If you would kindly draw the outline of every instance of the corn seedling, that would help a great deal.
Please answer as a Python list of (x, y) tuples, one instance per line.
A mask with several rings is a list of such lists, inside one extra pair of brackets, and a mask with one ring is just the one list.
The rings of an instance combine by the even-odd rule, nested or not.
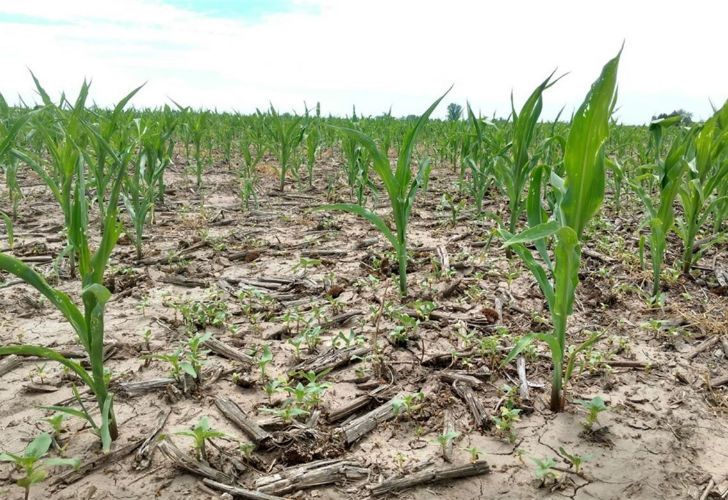
[[(593, 85), (585, 100), (575, 114), (564, 152), (564, 164), (565, 178), (554, 183), (558, 200), (553, 220), (546, 222), (544, 211), (538, 203), (538, 209), (529, 219), (530, 228), (515, 236), (506, 233), (506, 245), (512, 247), (533, 274), (546, 298), (553, 325), (553, 333), (536, 333), (525, 336), (517, 343), (504, 362), (508, 363), (529, 344), (536, 340), (546, 342), (550, 348), (552, 361), (551, 411), (563, 410), (563, 385), (568, 379), (564, 374), (564, 354), (566, 346), (567, 320), (572, 311), (576, 287), (579, 282), (579, 273), (582, 235), (588, 222), (600, 207), (604, 194), (604, 143), (608, 135), (609, 118), (615, 104), (616, 76), (621, 52), (605, 65), (600, 76)], [(547, 270), (552, 268), (544, 251), (539, 252), (546, 261), (546, 270), (522, 243), (541, 240), (555, 234), (556, 242), (554, 249), (555, 263), (552, 272), (553, 281), (548, 278)], [(539, 183), (531, 192), (541, 192), (540, 176), (532, 178)], [(592, 337), (586, 343), (593, 343), (596, 339)]]
[(256, 169), (265, 152), (266, 148), (262, 135), (258, 129), (254, 127), (248, 127), (242, 134), (240, 141), (241, 159), (242, 157), (241, 167), (239, 172), (240, 184), (240, 194), (243, 207), (248, 210), (252, 201), (254, 206), (258, 207), (257, 193), (258, 175)]
[(683, 210), (683, 217), (678, 220), (677, 232), (683, 241), (682, 271), (687, 274), (701, 253), (696, 247), (696, 237), (712, 212), (727, 203), (725, 184), (728, 177), (728, 101), (716, 113), (702, 125), (696, 125), (691, 147), (692, 159), (679, 191), (679, 197)]
[(513, 134), (510, 146), (510, 154), (500, 155), (500, 161), (494, 163), (495, 173), (509, 199), (509, 209), (510, 213), (509, 226), (509, 231), (514, 234), (522, 209), (522, 193), (529, 179), (530, 173), (534, 167), (536, 159), (529, 155), (529, 149), (533, 140), (535, 130), (543, 105), (543, 92), (557, 82), (560, 78), (552, 81), (553, 73), (542, 82), (531, 94), (522, 107), (520, 112), (516, 112), (512, 94), (511, 98), (513, 127)]
[(358, 205), (350, 204), (341, 204), (325, 205), (318, 208), (324, 210), (338, 210), (357, 214), (373, 224), (391, 244), (396, 252), (399, 265), (399, 289), (402, 296), (407, 294), (407, 280), (406, 276), (408, 256), (407, 251), (407, 227), (410, 215), (418, 189), (426, 185), (431, 167), (428, 159), (420, 162), (416, 176), (412, 176), (411, 163), (417, 137), (429, 117), (447, 93), (447, 92), (431, 105), (406, 134), (399, 152), (396, 170), (393, 172), (389, 161), (388, 152), (380, 150), (369, 136), (355, 129), (340, 129), (360, 143), (368, 152), (372, 158), (374, 170), (382, 180), (391, 204), (396, 230), (396, 236), (382, 217), (370, 210)]
[(279, 161), (280, 179), (280, 190), (284, 191), (286, 175), (291, 165), (291, 160), (295, 153), (296, 149), (303, 140), (304, 130), (301, 126), (302, 117), (287, 118), (279, 114), (271, 104), (269, 112), (264, 121), (265, 125)]
[(309, 189), (313, 186), (313, 172), (316, 160), (316, 157), (322, 142), (320, 126), (320, 103), (317, 103), (315, 110), (315, 117), (310, 117), (308, 108), (306, 111), (305, 137), (306, 157), (306, 163), (308, 182)]
[[(674, 212), (673, 205), (681, 184), (681, 179), (688, 166), (685, 156), (688, 139), (681, 137), (677, 137), (665, 158), (661, 158), (660, 152), (663, 134), (665, 129), (679, 123), (679, 117), (671, 117), (657, 121), (653, 121), (650, 125), (655, 153), (654, 164), (648, 166), (654, 168), (654, 173), (649, 172), (638, 177), (639, 184), (635, 182), (631, 184), (636, 193), (643, 203), (647, 211), (647, 222), (650, 228), (650, 255), (653, 271), (653, 277), (652, 300), (658, 300), (660, 293), (660, 274), (665, 251), (667, 238), (673, 227), (674, 219)], [(651, 185), (656, 185), (659, 193), (659, 201), (656, 206), (649, 193)], [(644, 262), (644, 240), (640, 237), (640, 261)]]
[[(101, 420), (98, 425), (82, 403), (75, 388), (74, 393), (80, 405), (81, 410), (65, 407), (52, 407), (52, 409), (85, 419), (100, 436), (104, 451), (110, 450), (111, 441), (117, 438), (118, 433), (111, 395), (108, 389), (108, 379), (104, 366), (104, 307), (112, 294), (103, 285), (104, 272), (120, 232), (117, 216), (119, 197), (123, 176), (131, 154), (128, 143), (119, 153), (94, 128), (80, 122), (89, 85), (84, 83), (75, 107), (70, 112), (70, 118), (59, 121), (63, 138), (59, 144), (49, 131), (46, 144), (57, 168), (62, 168), (62, 187), (36, 162), (26, 154), (63, 206), (70, 250), (77, 258), (82, 287), (81, 295), (83, 313), (73, 302), (67, 294), (51, 287), (41, 275), (26, 264), (12, 256), (0, 253), (0, 269), (13, 274), (35, 288), (61, 313), (74, 329), (90, 360), (91, 374), (80, 364), (49, 348), (30, 345), (7, 345), (0, 348), (0, 356), (10, 355), (33, 356), (58, 362), (76, 374), (95, 396)], [(87, 198), (85, 159), (87, 155), (80, 151), (73, 137), (82, 129), (102, 144), (111, 162), (112, 173), (110, 179), (108, 204), (102, 224), (101, 240), (96, 251), (91, 253), (88, 235), (89, 208)], [(37, 82), (38, 89), (49, 107), (50, 100)], [(57, 114), (66, 115), (55, 107)]]
[(160, 115), (149, 120), (135, 120), (135, 131), (139, 148), (136, 159), (133, 164), (133, 172), (126, 177), (123, 186), (123, 200), (133, 226), (133, 240), (138, 260), (142, 258), (142, 244), (144, 230), (148, 220), (154, 218), (154, 208), (157, 201), (163, 201), (165, 188), (164, 175), (166, 170), (172, 162), (173, 134), (178, 124), (167, 105)]

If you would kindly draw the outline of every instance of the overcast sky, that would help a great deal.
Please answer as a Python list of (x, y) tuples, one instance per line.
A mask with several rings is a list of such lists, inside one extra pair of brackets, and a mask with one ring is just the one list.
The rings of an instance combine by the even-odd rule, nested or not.
[[(570, 73), (545, 93), (544, 118), (552, 118), (563, 105), (568, 114), (579, 104), (603, 64), (626, 42), (619, 73), (619, 120), (628, 123), (645, 123), (654, 114), (684, 107), (699, 119), (710, 115), (710, 100), (717, 106), (728, 98), (728, 70), (724, 24), (728, 16), (728, 2), (717, 0), (672, 1), (632, 0), (589, 1), (341, 0), (115, 0), (0, 0), (0, 53), (3, 59), (0, 90), (9, 101), (16, 101), (19, 94), (30, 103), (37, 100), (27, 68), (32, 69), (52, 95), (76, 93), (84, 76), (92, 80), (92, 99), (106, 106), (139, 84), (149, 82), (132, 103), (137, 106), (158, 106), (172, 99), (184, 105), (250, 112), (271, 102), (281, 109), (303, 112), (303, 103), (321, 102), (323, 114), (349, 114), (353, 103), (362, 114), (378, 114), (391, 108), (395, 116), (421, 112), (453, 83), (448, 102), (470, 103), (484, 114), (507, 115), (511, 90), (519, 107), (530, 91), (554, 69)], [(444, 104), (436, 116), (445, 116)]]

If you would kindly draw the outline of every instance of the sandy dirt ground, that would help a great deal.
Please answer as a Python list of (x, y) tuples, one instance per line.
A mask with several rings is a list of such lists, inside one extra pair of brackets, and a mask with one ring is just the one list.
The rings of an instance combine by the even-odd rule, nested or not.
[[(106, 282), (114, 295), (107, 307), (108, 358), (120, 434), (110, 461), (103, 463), (97, 436), (81, 420), (67, 419), (58, 442), (64, 453), (90, 465), (85, 473), (68, 477), (66, 469), (50, 469), (48, 480), (34, 487), (30, 498), (83, 499), (220, 498), (220, 492), (203, 485), (199, 476), (180, 469), (154, 448), (146, 461), (134, 448), (163, 421), (160, 435), (193, 458), (192, 440), (176, 433), (190, 429), (202, 416), (227, 436), (213, 440), (207, 451), (208, 464), (253, 490), (260, 478), (315, 460), (346, 460), (359, 473), (330, 484), (280, 495), (298, 498), (363, 498), (379, 481), (446, 466), (437, 440), (448, 418), (458, 435), (453, 441), (452, 464), (467, 465), (473, 447), (490, 468), (486, 474), (415, 487), (397, 494), (402, 499), (518, 498), (637, 499), (672, 498), (716, 498), (728, 489), (728, 386), (710, 387), (707, 382), (728, 375), (727, 290), (716, 281), (716, 269), (727, 267), (725, 244), (706, 255), (692, 277), (666, 273), (667, 305), (650, 308), (642, 291), (650, 288), (650, 272), (641, 269), (637, 253), (638, 212), (627, 205), (619, 216), (607, 205), (590, 230), (569, 337), (574, 344), (599, 331), (603, 338), (578, 360), (563, 413), (549, 412), (550, 364), (546, 346), (537, 344), (524, 355), (529, 398), (522, 394), (515, 362), (501, 368), (501, 362), (517, 336), (548, 329), (549, 313), (534, 279), (516, 258), (508, 260), (498, 238), (492, 239), (494, 222), (451, 213), (441, 207), (442, 194), (455, 191), (449, 169), (436, 167), (428, 191), (418, 197), (410, 226), (409, 298), (399, 301), (394, 257), (387, 243), (365, 222), (352, 215), (310, 210), (328, 200), (351, 201), (348, 187), (332, 180), (340, 161), (328, 153), (322, 158), (314, 188), (298, 190), (292, 181), (283, 194), (277, 191), (272, 158), (260, 167), (259, 207), (241, 211), (234, 168), (218, 161), (205, 175), (204, 208), (180, 156), (168, 173), (168, 194), (146, 235), (143, 261), (136, 261), (132, 245), (123, 237), (113, 254)], [(199, 386), (171, 381), (149, 390), (133, 391), (126, 384), (169, 377), (169, 365), (154, 356), (173, 353), (193, 328), (171, 304), (211, 304), (223, 310), (224, 325), (206, 327), (219, 341), (257, 360), (266, 344), (274, 357), (266, 369), (270, 378), (291, 373), (300, 361), (290, 340), (299, 333), (301, 320), (322, 327), (316, 350), (301, 349), (301, 360), (312, 360), (331, 350), (336, 336), (352, 334), (352, 349), (369, 346), (375, 333), (382, 349), (378, 356), (362, 355), (324, 375), (330, 384), (313, 418), (290, 424), (265, 408), (280, 409), (285, 394), (266, 395), (258, 366), (209, 352)], [(19, 451), (39, 432), (48, 430), (46, 405), (71, 404), (72, 378), (56, 364), (27, 359), (0, 376), (0, 450)], [(38, 292), (3, 275), (9, 286), (0, 287), (0, 343), (24, 342), (60, 348), (83, 359), (72, 330)], [(49, 274), (64, 243), (61, 211), (34, 177), (22, 178), (24, 196), (13, 255), (37, 259), (36, 267)], [(331, 413), (364, 396), (369, 399), (350, 419), (381, 406), (400, 392), (424, 394), (411, 409), (383, 422), (351, 445), (344, 444), (338, 430), (345, 420), (330, 422)], [(220, 412), (214, 401), (228, 397), (273, 437), (274, 445), (247, 456), (238, 448), (250, 438)], [(388, 309), (428, 300), (438, 305), (402, 343), (391, 340), (396, 324)], [(486, 416), (480, 427), (448, 377), (465, 375)], [(583, 427), (586, 412), (577, 401), (600, 395), (608, 406), (589, 433)], [(0, 498), (23, 498), (10, 464), (0, 464)], [(492, 418), (509, 405), (522, 410), (510, 436), (492, 426)], [(61, 266), (58, 287), (75, 297), (80, 287)], [(537, 479), (535, 460), (554, 460), (547, 480)], [(488, 211), (506, 213), (502, 195), (486, 196)], [(577, 474), (564, 452), (586, 458)], [(680, 251), (676, 240), (670, 242), (668, 262)]]

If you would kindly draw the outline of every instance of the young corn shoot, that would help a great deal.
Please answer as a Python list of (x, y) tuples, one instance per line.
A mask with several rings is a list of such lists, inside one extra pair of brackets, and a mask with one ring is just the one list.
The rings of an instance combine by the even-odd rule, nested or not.
[(426, 185), (431, 167), (429, 160), (424, 160), (419, 163), (417, 174), (413, 176), (411, 167), (412, 157), (418, 136), (431, 114), (450, 90), (435, 101), (406, 133), (399, 151), (396, 169), (393, 173), (387, 152), (379, 149), (372, 138), (360, 131), (348, 128), (339, 129), (360, 143), (372, 158), (373, 168), (381, 179), (390, 201), (395, 225), (396, 235), (383, 218), (371, 210), (356, 204), (334, 204), (318, 207), (319, 210), (339, 210), (359, 215), (375, 226), (396, 250), (399, 267), (399, 291), (402, 296), (407, 295), (407, 282), (406, 271), (408, 258), (407, 247), (407, 229), (410, 215), (417, 192), (421, 188)]
[(269, 113), (263, 123), (265, 124), (278, 157), (280, 173), (280, 191), (284, 191), (286, 175), (291, 165), (291, 160), (295, 150), (303, 140), (304, 130), (300, 125), (303, 117), (296, 117), (289, 119), (279, 114), (271, 104)]
[(529, 150), (534, 137), (535, 129), (543, 107), (543, 92), (561, 79), (552, 80), (553, 72), (533, 91), (518, 113), (516, 112), (512, 94), (511, 98), (513, 127), (513, 135), (510, 147), (510, 155), (501, 155), (507, 161), (495, 163), (496, 173), (509, 199), (509, 231), (514, 234), (522, 209), (522, 193), (527, 182), (531, 171), (535, 165), (535, 159), (529, 155)]
[[(111, 443), (119, 435), (113, 409), (113, 398), (109, 390), (109, 377), (104, 367), (104, 308), (112, 293), (103, 286), (104, 272), (120, 232), (117, 216), (121, 185), (131, 154), (131, 145), (124, 143), (119, 152), (105, 140), (96, 129), (82, 121), (83, 103), (89, 87), (84, 82), (79, 100), (72, 110), (74, 118), (60, 123), (65, 137), (59, 150), (51, 140), (48, 144), (53, 156), (60, 155), (57, 165), (69, 170), (63, 173), (63, 188), (57, 192), (65, 210), (69, 247), (77, 258), (82, 287), (81, 292), (82, 311), (65, 293), (50, 286), (41, 275), (19, 259), (0, 252), (0, 269), (16, 276), (39, 291), (65, 318), (73, 328), (90, 361), (91, 369), (90, 373), (78, 362), (68, 358), (53, 349), (32, 345), (7, 345), (0, 347), (0, 357), (10, 355), (31, 356), (57, 362), (76, 374), (94, 395), (100, 414), (100, 423), (96, 422), (81, 402), (79, 391), (74, 387), (73, 392), (82, 409), (60, 406), (49, 409), (85, 419), (100, 437), (104, 451), (109, 451)], [(107, 209), (102, 224), (101, 238), (97, 250), (92, 253), (89, 240), (89, 211), (86, 182), (86, 156), (72, 137), (82, 129), (102, 143), (110, 160), (110, 177)], [(41, 176), (59, 188), (50, 176)]]
[[(647, 222), (650, 228), (650, 256), (653, 272), (652, 300), (658, 301), (660, 294), (660, 274), (666, 248), (667, 238), (674, 225), (674, 213), (673, 204), (681, 184), (681, 178), (688, 165), (684, 157), (686, 151), (688, 138), (678, 137), (673, 143), (666, 157), (662, 159), (660, 155), (660, 148), (664, 131), (668, 127), (679, 124), (680, 116), (673, 116), (650, 123), (655, 152), (654, 173), (648, 173), (637, 178), (638, 183), (632, 183), (631, 186), (642, 201), (647, 211)], [(656, 206), (649, 193), (650, 186), (655, 180), (659, 191), (659, 202)]]
[[(522, 337), (506, 358), (504, 364), (509, 362), (535, 340), (541, 340), (549, 345), (553, 365), (552, 370), (551, 410), (557, 412), (564, 408), (563, 387), (571, 373), (570, 369), (564, 374), (567, 321), (572, 309), (576, 288), (579, 282), (579, 273), (582, 235), (588, 222), (597, 211), (603, 199), (605, 182), (604, 163), (604, 146), (609, 130), (609, 119), (615, 104), (617, 68), (621, 54), (621, 49), (619, 54), (606, 64), (573, 119), (564, 154), (565, 180), (555, 182), (558, 201), (553, 220), (535, 225), (515, 236), (503, 231), (507, 239), (506, 245), (512, 247), (533, 274), (546, 298), (554, 328), (551, 333), (535, 333)], [(555, 263), (550, 281), (546, 270), (522, 243), (541, 240), (550, 236), (555, 236)], [(593, 335), (586, 343), (593, 344), (598, 337)]]
[(693, 157), (679, 191), (679, 197), (683, 210), (683, 216), (678, 222), (677, 232), (683, 241), (682, 271), (688, 273), (701, 254), (696, 247), (696, 237), (712, 212), (726, 203), (728, 199), (725, 189), (725, 184), (728, 177), (728, 100), (705, 124), (696, 126), (691, 148)]

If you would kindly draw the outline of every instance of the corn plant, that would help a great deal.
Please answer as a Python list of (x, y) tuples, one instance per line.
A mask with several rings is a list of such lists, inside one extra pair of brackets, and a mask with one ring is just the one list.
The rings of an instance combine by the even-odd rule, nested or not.
[[(653, 279), (652, 298), (657, 301), (660, 295), (660, 273), (666, 247), (667, 236), (673, 227), (674, 219), (674, 213), (673, 204), (681, 184), (681, 178), (688, 165), (684, 157), (688, 141), (683, 137), (677, 137), (665, 158), (660, 155), (660, 148), (664, 129), (679, 123), (681, 117), (677, 116), (652, 122), (650, 126), (653, 136), (655, 155), (654, 163), (648, 166), (649, 172), (637, 178), (631, 185), (647, 209), (647, 222), (650, 228), (650, 255), (653, 271)], [(659, 195), (659, 202), (656, 206), (649, 192), (652, 184), (656, 184)]]
[[(615, 104), (616, 79), (620, 53), (606, 64), (580, 107), (574, 115), (564, 154), (565, 179), (554, 182), (559, 200), (552, 220), (545, 222), (534, 220), (537, 224), (514, 236), (504, 231), (507, 238), (506, 245), (512, 247), (533, 274), (546, 298), (554, 328), (551, 333), (533, 333), (522, 338), (511, 351), (503, 363), (508, 363), (536, 339), (547, 343), (551, 351), (552, 373), (551, 409), (557, 412), (564, 408), (563, 387), (571, 374), (573, 362), (564, 370), (567, 321), (573, 306), (575, 291), (578, 284), (582, 236), (587, 223), (597, 211), (603, 199), (605, 182), (604, 163), (604, 146), (609, 130), (609, 118)], [(543, 267), (524, 246), (524, 242), (541, 240), (553, 235), (556, 239), (554, 250), (555, 263), (550, 280), (547, 272), (549, 266)], [(595, 335), (573, 351), (572, 355), (594, 343), (599, 337)], [(540, 210), (538, 218), (544, 215)]]
[[(83, 312), (78, 308), (67, 294), (50, 286), (42, 276), (26, 264), (12, 256), (0, 252), (0, 269), (16, 276), (39, 291), (63, 315), (73, 328), (90, 361), (91, 374), (81, 364), (49, 348), (31, 345), (7, 345), (0, 348), (0, 356), (12, 355), (33, 356), (60, 363), (78, 376), (94, 395), (100, 412), (100, 423), (97, 423), (83, 404), (75, 387), (74, 394), (80, 406), (80, 410), (64, 407), (51, 407), (51, 409), (85, 419), (100, 436), (104, 450), (109, 451), (111, 443), (119, 435), (113, 409), (113, 397), (108, 388), (109, 377), (104, 368), (104, 308), (111, 294), (103, 285), (104, 272), (120, 232), (117, 215), (121, 186), (126, 168), (131, 155), (131, 148), (118, 152), (102, 138), (97, 130), (87, 124), (74, 123), (73, 126), (82, 126), (103, 144), (110, 159), (111, 176), (108, 202), (99, 245), (95, 252), (91, 251), (88, 234), (89, 226), (89, 209), (87, 197), (85, 157), (67, 129), (62, 132), (66, 135), (61, 149), (55, 148), (55, 142), (49, 142), (49, 149), (62, 160), (55, 165), (68, 168), (70, 172), (65, 172), (62, 202), (67, 203), (67, 228), (69, 245), (78, 259), (78, 269), (82, 285), (81, 298)], [(84, 82), (82, 94), (88, 92), (88, 86)], [(79, 109), (75, 107), (72, 113), (78, 113)]]
[(552, 80), (553, 72), (531, 94), (518, 113), (513, 102), (513, 96), (511, 96), (513, 127), (513, 133), (510, 150), (510, 155), (502, 155), (503, 161), (495, 162), (496, 175), (509, 199), (509, 231), (514, 234), (522, 209), (522, 194), (529, 179), (530, 173), (535, 165), (535, 159), (529, 153), (535, 130), (543, 105), (543, 92), (559, 80)]
[[(98, 133), (89, 135), (89, 141), (93, 151), (93, 161), (89, 161), (89, 170), (93, 177), (96, 190), (96, 201), (101, 219), (104, 220), (106, 212), (106, 196), (109, 183), (113, 181), (114, 170), (112, 165), (107, 164), (110, 158), (107, 152), (107, 144), (119, 145), (114, 143), (115, 138), (124, 139), (124, 129), (131, 117), (124, 114), (124, 109), (130, 101), (145, 85), (141, 85), (135, 89), (118, 102), (110, 114), (102, 112), (93, 113), (93, 119), (98, 123)], [(40, 84), (36, 82), (37, 87)]]
[(266, 151), (266, 146), (262, 135), (257, 128), (252, 126), (247, 128), (242, 132), (239, 145), (242, 159), (239, 172), (240, 186), (239, 185), (242, 207), (248, 210), (252, 201), (254, 206), (258, 207), (257, 194), (258, 175), (256, 168)]
[(145, 132), (141, 138), (141, 146), (148, 165), (152, 166), (145, 171), (147, 184), (152, 184), (156, 175), (157, 177), (158, 193), (157, 202), (164, 203), (165, 191), (164, 173), (172, 163), (173, 151), (175, 143), (174, 134), (179, 126), (179, 120), (166, 104), (161, 111), (149, 120)]
[(176, 123), (171, 115), (169, 108), (165, 107), (164, 111), (160, 117), (155, 116), (148, 120), (134, 119), (134, 131), (133, 138), (136, 142), (137, 152), (132, 171), (124, 180), (123, 185), (122, 198), (133, 227), (133, 232), (130, 236), (135, 246), (137, 260), (142, 258), (144, 229), (149, 219), (153, 219), (155, 205), (158, 200), (163, 199), (164, 191), (164, 174), (171, 162), (172, 149), (174, 144), (172, 138)]
[(725, 191), (721, 192), (728, 177), (728, 100), (716, 113), (702, 125), (696, 126), (691, 148), (693, 157), (679, 191), (679, 197), (683, 210), (683, 217), (677, 222), (677, 232), (683, 241), (682, 271), (687, 274), (701, 253), (696, 253), (696, 237), (712, 212), (726, 203)]
[(288, 119), (278, 113), (271, 104), (269, 113), (265, 118), (264, 122), (277, 156), (279, 162), (280, 176), (280, 191), (283, 191), (285, 187), (285, 179), (291, 164), (291, 159), (295, 150), (303, 140), (304, 130), (300, 125), (303, 117), (295, 117)]
[(355, 198), (357, 204), (361, 206), (365, 205), (366, 199), (365, 197), (367, 189), (374, 189), (373, 184), (369, 178), (369, 174), (370, 160), (366, 151), (355, 138), (345, 134), (342, 140), (342, 150), (345, 161), (343, 165), (346, 175), (346, 179), (351, 191), (352, 198)]
[(306, 153), (306, 164), (309, 188), (313, 187), (313, 172), (316, 160), (316, 157), (322, 142), (320, 126), (320, 103), (316, 103), (315, 117), (309, 117), (309, 110), (306, 109), (305, 141)]
[[(483, 200), (493, 181), (493, 151), (496, 155), (504, 153), (500, 150), (497, 139), (500, 132), (495, 124), (477, 118), (468, 103), (467, 107), (468, 121), (473, 131), (471, 138), (468, 152), (465, 156), (465, 164), (470, 169), (471, 177), (469, 187), (470, 195), (475, 200), (476, 215), (481, 216)], [(494, 137), (490, 136), (486, 128), (494, 129)]]
[(399, 153), (396, 170), (392, 171), (387, 152), (380, 149), (369, 136), (355, 129), (345, 128), (339, 129), (357, 140), (368, 152), (372, 159), (374, 169), (381, 179), (390, 200), (396, 229), (396, 236), (382, 217), (370, 210), (359, 205), (351, 204), (339, 204), (325, 205), (318, 208), (324, 210), (338, 210), (357, 214), (373, 224), (391, 244), (396, 251), (399, 265), (399, 292), (404, 297), (407, 292), (406, 270), (408, 257), (407, 250), (407, 228), (410, 214), (418, 190), (427, 184), (431, 167), (429, 160), (424, 160), (419, 163), (417, 174), (413, 177), (411, 166), (412, 156), (418, 135), (434, 110), (449, 91), (435, 101), (405, 134)]
[(202, 191), (202, 175), (204, 171), (205, 165), (203, 161), (201, 152), (203, 139), (205, 139), (205, 133), (207, 130), (207, 124), (208, 114), (205, 112), (199, 112), (193, 118), (190, 124), (190, 134), (194, 149), (196, 184), (198, 191)]
[(17, 205), (22, 197), (22, 192), (17, 183), (17, 170), (18, 162), (16, 157), (11, 153), (15, 138), (21, 128), (30, 116), (28, 112), (11, 121), (9, 107), (0, 93), (0, 110), (6, 118), (0, 121), (0, 162), (3, 162), (6, 158), (8, 162), (5, 167), (6, 184), (12, 206), (12, 216), (0, 210), (0, 216), (5, 226), (9, 246), (13, 247), (13, 221), (15, 220), (17, 209)]

